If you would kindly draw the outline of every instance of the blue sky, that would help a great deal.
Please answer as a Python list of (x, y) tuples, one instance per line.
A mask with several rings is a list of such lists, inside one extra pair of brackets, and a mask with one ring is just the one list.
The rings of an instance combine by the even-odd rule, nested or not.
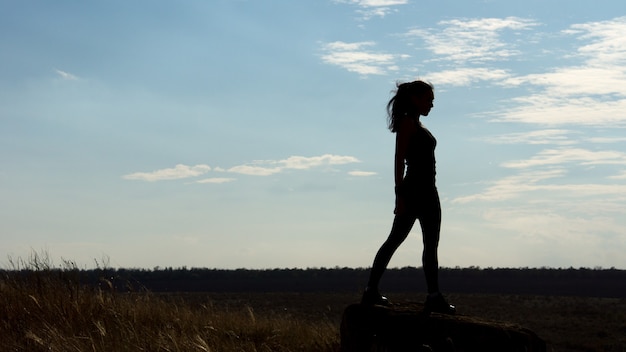
[[(367, 267), (389, 231), (393, 215), (393, 134), (386, 129), (385, 107), (396, 82), (422, 78), (435, 85), (435, 108), (423, 122), (438, 139), (437, 156), (438, 183), (444, 212), (439, 264), (449, 267), (626, 267), (626, 61), (626, 7), (622, 0), (593, 2), (549, 1), (417, 1), (401, 0), (221, 1), (2, 1), (0, 5), (0, 258), (27, 258), (32, 251), (46, 251), (54, 261), (71, 260), (86, 268), (104, 260), (114, 267), (151, 268), (157, 266), (226, 268)], [(416, 228), (391, 261), (392, 267), (420, 266), (421, 235)]]

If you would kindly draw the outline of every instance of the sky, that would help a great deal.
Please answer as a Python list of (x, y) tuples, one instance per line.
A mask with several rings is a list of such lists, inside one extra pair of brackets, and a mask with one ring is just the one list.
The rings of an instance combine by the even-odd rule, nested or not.
[[(369, 267), (378, 248), (389, 234), (394, 208), (393, 160), (395, 135), (387, 129), (385, 107), (397, 82), (423, 79), (435, 85), (434, 109), (422, 121), (437, 139), (437, 183), (444, 211), (438, 262), (445, 267), (481, 267), (626, 268), (626, 6), (623, 1), (373, 0), (332, 0), (90, 1), (0, 0), (0, 266), (45, 252), (55, 264), (71, 261), (86, 269), (101, 265), (124, 268), (187, 267), (230, 269)], [(417, 225), (393, 258), (389, 267), (421, 266), (421, 234)]]

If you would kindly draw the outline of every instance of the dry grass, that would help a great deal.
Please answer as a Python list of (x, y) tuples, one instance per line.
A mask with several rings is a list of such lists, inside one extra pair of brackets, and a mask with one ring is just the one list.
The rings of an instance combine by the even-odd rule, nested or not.
[[(284, 351), (339, 351), (339, 325), (343, 308), (359, 300), (359, 293), (247, 293), (230, 294), (201, 293), (155, 294), (148, 292), (118, 293), (110, 288), (104, 279), (100, 288), (82, 286), (79, 282), (79, 271), (69, 262), (59, 269), (50, 268), (45, 258), (36, 257), (28, 263), (18, 262), (11, 271), (3, 271), (0, 280), (0, 351)], [(571, 297), (461, 294), (448, 296), (457, 305), (461, 314), (518, 324), (531, 329), (547, 342), (549, 351), (579, 351), (626, 352), (626, 299)], [(418, 301), (424, 297), (421, 293), (391, 293), (390, 297), (396, 301)]]
[(0, 351), (246, 351), (338, 351), (339, 341), (337, 327), (327, 320), (313, 321), (306, 319), (296, 319), (279, 314), (257, 314), (251, 306), (245, 305), (235, 307), (218, 305), (207, 298), (204, 302), (195, 301), (192, 305), (179, 297), (162, 297), (147, 292), (122, 294), (100, 288), (90, 288), (80, 285), (75, 278), (77, 271), (72, 269), (52, 270), (39, 262), (30, 269), (3, 273), (0, 283)]

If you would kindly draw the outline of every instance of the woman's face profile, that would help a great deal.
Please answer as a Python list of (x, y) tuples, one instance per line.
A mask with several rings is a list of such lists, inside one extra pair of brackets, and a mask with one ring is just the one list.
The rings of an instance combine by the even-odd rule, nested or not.
[(421, 116), (427, 116), (434, 105), (433, 106), (434, 97), (434, 93), (431, 91), (424, 94), (412, 97), (412, 102)]

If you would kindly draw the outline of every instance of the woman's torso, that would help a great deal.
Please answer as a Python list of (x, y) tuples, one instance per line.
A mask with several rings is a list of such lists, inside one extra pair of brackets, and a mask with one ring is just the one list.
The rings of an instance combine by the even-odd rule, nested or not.
[(413, 186), (434, 187), (436, 171), (435, 164), (435, 154), (436, 140), (432, 134), (420, 123), (416, 121), (416, 127), (414, 133), (411, 135), (405, 160), (407, 167), (405, 182), (410, 182)]

